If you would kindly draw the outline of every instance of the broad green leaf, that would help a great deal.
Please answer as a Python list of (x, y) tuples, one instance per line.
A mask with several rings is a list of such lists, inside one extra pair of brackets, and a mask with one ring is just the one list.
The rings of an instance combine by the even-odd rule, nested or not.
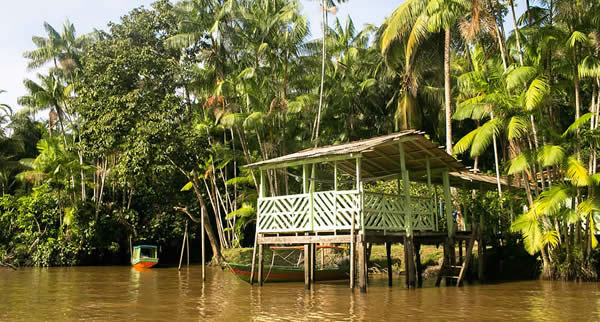
[(181, 188), (180, 192), (181, 191), (186, 191), (190, 190), (193, 186), (193, 184), (191, 181), (187, 183)]

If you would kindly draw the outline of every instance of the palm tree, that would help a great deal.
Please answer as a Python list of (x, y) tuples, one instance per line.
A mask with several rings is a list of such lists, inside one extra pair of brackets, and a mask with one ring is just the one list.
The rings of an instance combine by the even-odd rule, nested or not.
[(468, 7), (467, 1), (455, 0), (408, 0), (396, 9), (386, 21), (386, 27), (382, 37), (381, 51), (385, 56), (392, 45), (398, 39), (405, 39), (405, 49), (406, 69), (411, 71), (411, 63), (418, 48), (432, 33), (444, 31), (444, 103), (446, 130), (446, 151), (452, 155), (451, 95), (450, 70), (451, 30)]
[[(20, 173), (16, 176), (19, 180), (33, 183), (37, 185), (44, 183), (48, 184), (52, 189), (57, 190), (59, 210), (60, 214), (64, 212), (64, 207), (61, 202), (62, 196), (62, 192), (68, 187), (69, 179), (72, 173), (81, 169), (77, 156), (71, 152), (67, 151), (63, 144), (55, 138), (41, 139), (37, 144), (37, 148), (40, 154), (34, 159), (24, 159), (20, 160), (20, 164), (25, 167), (31, 169)], [(60, 225), (62, 225), (62, 214), (59, 218)], [(91, 169), (84, 166), (85, 170)], [(76, 202), (73, 198), (72, 203)]]
[(59, 63), (66, 73), (72, 73), (80, 64), (80, 58), (81, 52), (86, 46), (90, 44), (97, 34), (96, 32), (85, 34), (80, 36), (76, 36), (76, 30), (73, 24), (67, 19), (62, 26), (62, 32), (60, 33), (52, 26), (44, 21), (44, 28), (47, 34), (47, 38), (36, 36), (32, 36), (32, 41), (38, 48), (34, 50), (25, 52), (24, 57), (29, 59), (28, 68), (33, 69), (39, 68), (52, 60), (55, 71), (59, 69)]
[[(0, 103), (0, 137), (2, 137), (5, 135), (4, 130), (3, 124), (5, 124), (9, 122), (12, 115), (12, 111), (11, 107), (7, 104), (3, 103)], [(0, 94), (7, 92), (4, 90), (0, 90)]]
[(67, 146), (66, 133), (64, 123), (65, 114), (64, 102), (68, 94), (67, 90), (61, 82), (57, 79), (53, 73), (47, 75), (38, 74), (39, 84), (29, 79), (24, 80), (24, 85), (29, 94), (18, 98), (18, 103), (26, 107), (19, 112), (29, 114), (34, 114), (41, 111), (49, 110), (49, 130), (50, 135), (57, 119), (65, 146)]

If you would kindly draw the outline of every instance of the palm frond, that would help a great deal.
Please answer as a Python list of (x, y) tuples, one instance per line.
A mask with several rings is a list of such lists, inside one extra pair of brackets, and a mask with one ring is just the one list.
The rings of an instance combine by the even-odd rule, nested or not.
[(552, 166), (561, 164), (565, 160), (566, 156), (565, 150), (561, 146), (555, 145), (543, 145), (539, 150), (537, 154), (537, 162), (544, 167)]
[(523, 117), (519, 116), (514, 116), (510, 118), (507, 127), (507, 136), (509, 140), (517, 140), (523, 137), (528, 133), (529, 125), (528, 120)]
[(594, 114), (590, 112), (583, 115), (578, 119), (573, 122), (565, 131), (562, 135), (562, 137), (565, 137), (570, 134), (573, 133), (583, 125), (587, 125)]
[(566, 173), (566, 178), (568, 178), (573, 185), (579, 187), (588, 186), (593, 182), (587, 170), (581, 161), (574, 157), (569, 157), (568, 162), (568, 167)]

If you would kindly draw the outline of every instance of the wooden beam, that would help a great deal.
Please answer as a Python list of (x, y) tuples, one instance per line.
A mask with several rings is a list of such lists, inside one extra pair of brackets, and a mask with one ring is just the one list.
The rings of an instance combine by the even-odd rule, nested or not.
[(284, 161), (276, 163), (269, 163), (261, 165), (257, 165), (260, 170), (272, 169), (302, 165), (327, 162), (341, 160), (355, 159), (360, 157), (360, 153), (348, 153), (350, 154), (335, 155), (331, 155), (311, 158), (307, 158), (299, 160)]
[(294, 244), (317, 243), (326, 243), (333, 244), (350, 243), (351, 239), (351, 235), (313, 235), (305, 236), (307, 235), (291, 236), (267, 236), (259, 235), (258, 242), (262, 244)]
[(415, 141), (411, 143), (415, 144), (421, 151), (423, 151), (433, 157), (436, 155), (432, 152), (430, 151), (433, 149), (428, 149), (424, 147), (416, 140)]
[(368, 158), (364, 158), (365, 163), (367, 163), (372, 166), (379, 169), (380, 170), (387, 171), (387, 169), (379, 165), (375, 162), (374, 162)]
[(392, 157), (387, 156), (381, 152), (377, 150), (374, 150), (374, 154), (375, 153), (379, 156), (385, 159), (391, 163), (394, 164), (397, 162), (395, 161), (391, 158)]
[(454, 227), (452, 213), (452, 202), (450, 190), (449, 177), (448, 171), (444, 171), (442, 174), (443, 184), (445, 208), (445, 211), (447, 222), (448, 237), (452, 237), (454, 231)]

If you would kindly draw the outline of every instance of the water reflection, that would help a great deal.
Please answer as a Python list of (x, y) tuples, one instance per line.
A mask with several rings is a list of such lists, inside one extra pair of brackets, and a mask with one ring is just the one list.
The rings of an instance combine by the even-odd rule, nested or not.
[(600, 320), (600, 289), (597, 283), (570, 283), (537, 281), (437, 288), (433, 287), (432, 282), (426, 283), (424, 288), (413, 290), (403, 289), (403, 278), (395, 278), (393, 288), (388, 287), (385, 278), (374, 277), (370, 279), (369, 293), (365, 295), (356, 290), (350, 290), (346, 282), (324, 282), (315, 284), (311, 290), (305, 290), (303, 283), (265, 284), (262, 288), (250, 286), (228, 272), (215, 268), (208, 269), (206, 282), (202, 283), (200, 267), (194, 266), (179, 271), (175, 268), (155, 268), (145, 271), (137, 271), (127, 266), (119, 267), (87, 267), (38, 269), (28, 268), (17, 271), (0, 270), (0, 321), (31, 320), (70, 320), (74, 319), (105, 320), (259, 320), (264, 321), (321, 319), (334, 320), (397, 320), (414, 319), (443, 320)]

